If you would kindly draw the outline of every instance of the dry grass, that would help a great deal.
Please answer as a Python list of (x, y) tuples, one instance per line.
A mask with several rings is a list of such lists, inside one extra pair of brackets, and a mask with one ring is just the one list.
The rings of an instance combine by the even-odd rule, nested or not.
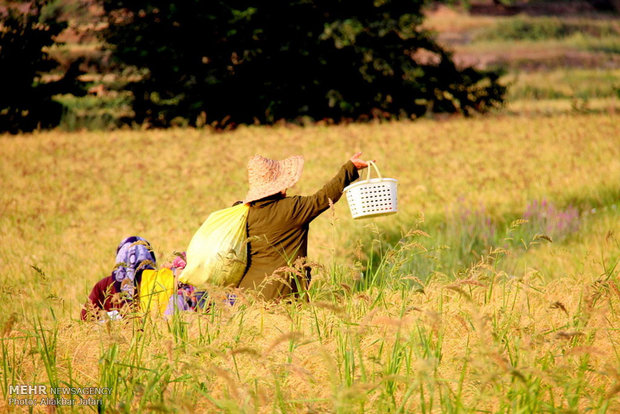
[[(620, 124), (615, 110), (429, 120), (380, 124), (298, 127), (246, 127), (218, 134), (205, 130), (131, 131), (72, 133), (48, 132), (0, 139), (3, 162), (0, 166), (0, 279), (5, 299), (2, 303), (2, 384), (59, 383), (113, 388), (116, 394), (103, 399), (109, 411), (341, 412), (538, 411), (618, 411), (618, 309), (620, 297), (618, 269), (611, 266), (620, 256), (617, 184), (620, 180)], [(246, 192), (245, 161), (256, 152), (276, 159), (299, 153), (307, 158), (304, 174), (294, 193), (313, 193), (357, 149), (376, 160), (384, 175), (399, 179), (399, 215), (375, 220), (376, 228), (351, 220), (344, 200), (336, 204), (334, 215), (325, 214), (312, 224), (309, 255), (325, 266), (315, 270), (311, 304), (263, 304), (244, 296), (237, 307), (217, 305), (207, 315), (189, 314), (168, 322), (140, 318), (102, 325), (77, 322), (79, 309), (93, 283), (110, 272), (116, 243), (127, 235), (138, 234), (153, 242), (160, 263), (185, 246), (208, 213), (241, 199)], [(544, 198), (580, 207), (580, 232), (561, 242), (485, 254), (475, 264), (428, 275), (414, 272), (402, 263), (423, 257), (430, 243), (443, 243), (442, 225), (460, 205), (481, 206), (498, 222), (521, 214), (530, 201)], [(384, 247), (374, 282), (360, 281), (355, 262), (369, 260), (379, 239)], [(422, 226), (427, 234), (412, 231), (404, 244), (390, 244), (391, 237)], [(373, 267), (366, 263), (366, 279)]]
[(431, 11), (427, 11), (425, 20), (424, 27), (441, 33), (450, 32), (465, 32), (473, 30), (479, 30), (485, 28), (494, 26), (500, 18), (493, 16), (474, 16), (450, 7), (444, 6), (440, 6), (435, 10)]

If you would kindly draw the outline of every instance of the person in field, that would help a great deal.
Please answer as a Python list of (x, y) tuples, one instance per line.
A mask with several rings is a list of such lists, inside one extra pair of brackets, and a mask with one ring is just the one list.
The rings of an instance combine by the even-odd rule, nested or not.
[(304, 161), (302, 156), (295, 156), (279, 161), (256, 155), (249, 160), (248, 167), (249, 190), (243, 202), (250, 206), (247, 218), (248, 252), (248, 267), (237, 288), (256, 291), (265, 300), (279, 299), (304, 292), (310, 282), (310, 271), (306, 268), (301, 272), (289, 271), (292, 265), (307, 256), (309, 224), (332, 204), (339, 200), (344, 188), (359, 177), (358, 170), (365, 168), (369, 165), (359, 158), (362, 153), (357, 153), (341, 167), (337, 175), (330, 180), (322, 189), (310, 196), (286, 196), (286, 191), (298, 181), (302, 173)]
[[(207, 296), (206, 291), (197, 289), (195, 286), (179, 282), (176, 286), (176, 293), (171, 295), (164, 313), (164, 317), (170, 318), (175, 312), (184, 311), (197, 311), (208, 307)], [(174, 260), (172, 263), (164, 265), (164, 266), (169, 268), (178, 277), (186, 265), (186, 252), (181, 252)]]
[(122, 312), (137, 302), (137, 293), (142, 277), (143, 272), (148, 269), (156, 269), (156, 258), (149, 242), (142, 237), (132, 236), (122, 240), (117, 247), (115, 265), (112, 273), (95, 284), (91, 291), (87, 301), (81, 312), (81, 320), (100, 320), (107, 315), (113, 319), (119, 318)]

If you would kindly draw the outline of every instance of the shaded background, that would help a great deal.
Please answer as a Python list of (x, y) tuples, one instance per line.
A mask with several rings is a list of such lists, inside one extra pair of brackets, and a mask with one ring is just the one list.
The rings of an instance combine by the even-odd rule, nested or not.
[(566, 1), (534, 1), (438, 2), (392, 0), (378, 1), (280, 1), (260, 4), (249, 1), (213, 2), (134, 1), (94, 0), (81, 2), (36, 0), (29, 2), (5, 1), (0, 8), (3, 29), (0, 35), (0, 77), (4, 92), (0, 98), (0, 129), (14, 133), (61, 125), (64, 129), (169, 126), (230, 128), (242, 124), (270, 124), (284, 120), (300, 124), (321, 120), (333, 122), (365, 121), (371, 119), (414, 119), (430, 113), (480, 114), (501, 106), (506, 99), (574, 98), (574, 105), (584, 107), (589, 98), (618, 96), (619, 39), (617, 0)]

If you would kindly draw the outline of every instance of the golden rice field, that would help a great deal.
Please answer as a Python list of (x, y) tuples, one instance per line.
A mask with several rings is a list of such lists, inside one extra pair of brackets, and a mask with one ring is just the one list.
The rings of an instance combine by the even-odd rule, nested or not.
[[(112, 393), (98, 397), (104, 412), (377, 412), (507, 412), (620, 412), (620, 118), (615, 103), (586, 111), (566, 109), (527, 112), (523, 107), (487, 117), (423, 119), (419, 121), (341, 125), (246, 127), (224, 133), (190, 129), (66, 133), (55, 131), (0, 138), (0, 244), (1, 410), (48, 412), (47, 406), (26, 407), (9, 404), (11, 384), (108, 388)], [(216, 288), (210, 292), (216, 304), (206, 313), (182, 314), (169, 321), (147, 315), (103, 324), (80, 322), (79, 311), (94, 283), (111, 272), (116, 245), (124, 236), (140, 235), (152, 242), (160, 264), (186, 248), (191, 237), (210, 212), (242, 199), (247, 189), (245, 163), (255, 152), (275, 159), (301, 153), (306, 161), (302, 180), (289, 192), (307, 194), (318, 190), (356, 150), (377, 162), (384, 176), (399, 179), (399, 214), (367, 221), (352, 221), (345, 199), (311, 224), (310, 259), (315, 263), (310, 303), (265, 304), (244, 293), (235, 306), (224, 305)], [(97, 406), (58, 406), (57, 411), (97, 411)]]

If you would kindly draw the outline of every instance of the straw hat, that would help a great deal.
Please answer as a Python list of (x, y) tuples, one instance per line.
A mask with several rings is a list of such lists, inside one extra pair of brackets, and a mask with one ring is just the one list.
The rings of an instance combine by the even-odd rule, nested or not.
[(249, 190), (245, 198), (244, 203), (248, 203), (275, 194), (292, 186), (298, 181), (302, 173), (303, 169), (304, 160), (302, 156), (293, 156), (279, 161), (266, 158), (259, 155), (254, 155), (248, 162), (248, 170)]

